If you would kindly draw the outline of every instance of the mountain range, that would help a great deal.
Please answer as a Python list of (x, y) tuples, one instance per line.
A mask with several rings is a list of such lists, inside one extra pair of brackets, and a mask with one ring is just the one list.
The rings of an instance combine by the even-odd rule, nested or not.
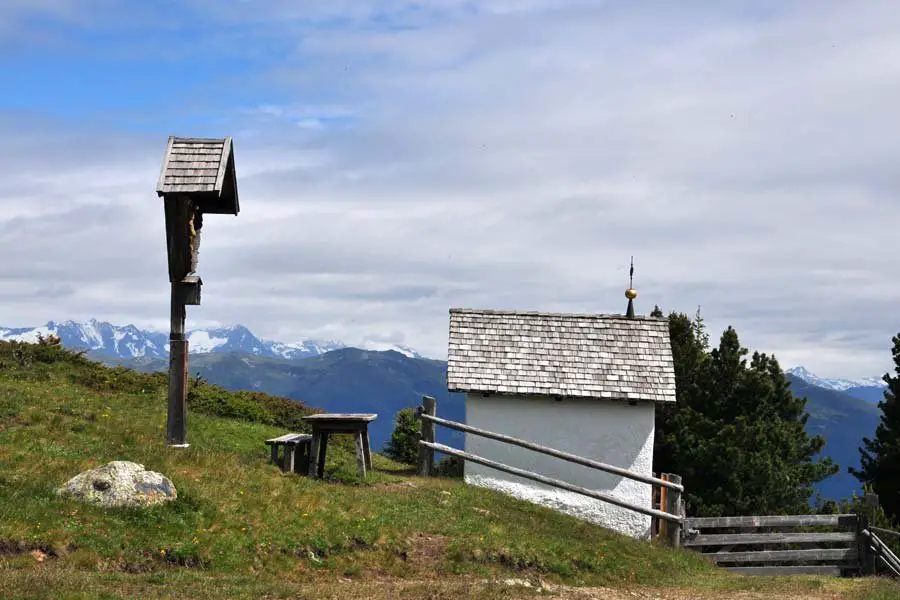
[[(289, 344), (258, 339), (244, 326), (190, 331), (192, 355), (189, 366), (191, 373), (228, 389), (249, 389), (280, 395), (332, 412), (375, 412), (380, 416), (369, 428), (373, 446), (379, 449), (389, 439), (395, 415), (401, 408), (419, 406), (423, 394), (437, 398), (439, 415), (455, 421), (465, 422), (464, 395), (447, 392), (445, 361), (425, 358), (407, 347), (371, 350), (349, 347), (341, 343), (310, 340)], [(861, 438), (872, 436), (881, 414), (877, 406), (886, 386), (880, 379), (849, 380), (820, 378), (801, 366), (786, 371), (794, 395), (807, 397), (808, 432), (825, 436), (826, 444), (823, 452), (841, 466), (841, 472), (816, 487), (824, 498), (848, 497), (859, 485), (847, 471), (848, 466), (858, 466)], [(38, 328), (0, 328), (0, 339), (35, 341), (38, 335), (58, 334), (64, 346), (88, 350), (88, 355), (103, 362), (149, 372), (167, 369), (167, 334), (142, 330), (130, 325), (122, 327), (92, 320), (86, 323), (50, 323)], [(438, 427), (438, 442), (461, 448), (463, 434)]]
[(811, 373), (803, 366), (788, 369), (786, 373), (804, 381), (809, 384), (823, 388), (843, 392), (855, 397), (877, 404), (883, 397), (883, 393), (887, 386), (881, 377), (874, 377), (852, 380), (823, 378)]
[[(787, 376), (793, 395), (807, 398), (806, 410), (810, 414), (806, 428), (810, 435), (822, 435), (827, 441), (821, 454), (832, 458), (841, 468), (840, 472), (820, 483), (815, 489), (825, 498), (836, 499), (850, 496), (852, 492), (860, 488), (858, 480), (847, 472), (848, 467), (859, 468), (859, 454), (858, 449), (862, 444), (863, 437), (872, 437), (882, 414), (876, 404), (869, 400), (852, 395), (848, 392), (816, 386), (788, 372)], [(883, 388), (878, 387), (879, 393), (883, 393)]]
[[(85, 322), (66, 321), (62, 322), (51, 321), (39, 327), (16, 328), (0, 327), (0, 340), (37, 341), (38, 336), (57, 335), (64, 346), (89, 350), (90, 355), (99, 359), (164, 358), (168, 357), (168, 333), (141, 329), (132, 325), (119, 326), (93, 319)], [(320, 355), (330, 351), (347, 347), (349, 345), (336, 341), (307, 340), (291, 343), (287, 343), (260, 339), (242, 324), (227, 327), (194, 329), (186, 332), (191, 354), (214, 353), (243, 353), (269, 358), (297, 359)], [(379, 344), (371, 344), (363, 349), (380, 350), (394, 350), (412, 358), (421, 358), (418, 353), (405, 346)]]

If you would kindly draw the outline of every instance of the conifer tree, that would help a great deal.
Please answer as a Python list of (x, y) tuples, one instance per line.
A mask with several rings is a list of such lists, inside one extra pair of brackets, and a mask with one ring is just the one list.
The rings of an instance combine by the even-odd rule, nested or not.
[[(695, 413), (696, 408), (702, 405), (701, 396), (705, 393), (704, 376), (707, 358), (706, 349), (697, 337), (695, 325), (686, 314), (672, 313), (668, 316), (676, 383), (676, 404), (658, 404), (656, 408), (656, 418), (654, 452), (654, 471), (676, 473), (684, 478), (688, 476), (679, 460), (689, 449), (680, 447), (682, 443), (689, 443), (698, 428), (702, 415)], [(662, 312), (657, 306), (651, 316), (662, 316)]]
[(894, 519), (900, 518), (900, 333), (892, 338), (893, 346), (894, 374), (886, 373), (883, 378), (888, 386), (884, 393), (884, 398), (878, 405), (882, 413), (880, 422), (876, 429), (874, 439), (863, 438), (863, 446), (859, 448), (861, 461), (861, 470), (849, 469), (850, 473), (857, 477), (862, 483), (871, 485), (887, 515)]
[(741, 346), (737, 332), (731, 326), (724, 331), (717, 347), (711, 350), (699, 310), (693, 319), (675, 312), (669, 315), (670, 336), (675, 366), (677, 401), (675, 405), (658, 407), (654, 464), (655, 471), (676, 473), (682, 476), (690, 514), (701, 516), (723, 516), (806, 512), (813, 484), (838, 471), (829, 459), (813, 461), (824, 445), (822, 436), (810, 437), (805, 430), (806, 418), (805, 399), (794, 397), (776, 358), (755, 352), (747, 361), (748, 351)]
[(418, 459), (418, 452), (419, 446), (418, 442), (419, 424), (414, 408), (403, 408), (395, 415), (395, 427), (384, 449), (384, 454), (395, 461), (414, 465)]

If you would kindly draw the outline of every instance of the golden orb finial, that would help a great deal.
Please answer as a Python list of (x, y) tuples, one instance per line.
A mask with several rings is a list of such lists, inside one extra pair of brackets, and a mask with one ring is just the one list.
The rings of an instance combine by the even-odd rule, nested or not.
[(634, 272), (633, 257), (632, 255), (629, 273), (629, 288), (625, 291), (625, 295), (628, 300), (626, 315), (627, 318), (634, 318), (635, 316), (633, 300), (638, 296), (637, 292), (633, 287), (633, 276)]

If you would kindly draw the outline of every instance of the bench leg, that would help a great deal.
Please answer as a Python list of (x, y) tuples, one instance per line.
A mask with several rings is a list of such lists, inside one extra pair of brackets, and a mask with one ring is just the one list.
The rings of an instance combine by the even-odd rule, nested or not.
[(304, 443), (296, 445), (295, 455), (294, 472), (298, 474), (306, 474), (308, 471), (308, 444)]
[(318, 473), (317, 477), (321, 479), (324, 478), (327, 446), (329, 434), (323, 431), (320, 435), (320, 444), (318, 460)]
[(311, 478), (315, 478), (317, 474), (317, 467), (320, 450), (321, 435), (317, 432), (313, 432), (310, 447), (310, 453), (308, 465), (308, 476)]
[(363, 447), (366, 465), (369, 470), (373, 470), (372, 463), (372, 455), (370, 445), (368, 430), (367, 429), (362, 432)]
[(278, 459), (278, 445), (273, 443), (272, 445), (271, 443), (271, 462), (276, 465), (279, 464)]
[(295, 468), (295, 462), (296, 444), (286, 444), (285, 446), (284, 461), (282, 471), (288, 473), (292, 473)]
[(366, 476), (366, 460), (364, 444), (364, 435), (362, 431), (358, 431), (354, 434), (355, 440), (356, 457), (359, 475), (363, 480)]

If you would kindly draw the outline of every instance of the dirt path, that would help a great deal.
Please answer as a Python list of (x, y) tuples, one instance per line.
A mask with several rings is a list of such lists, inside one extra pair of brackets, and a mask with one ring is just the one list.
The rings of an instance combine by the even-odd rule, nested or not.
[(746, 592), (724, 591), (668, 590), (620, 590), (605, 588), (568, 588), (540, 597), (564, 600), (776, 600), (831, 600), (843, 597), (840, 593), (805, 592), (798, 594), (786, 595), (782, 592)]
[[(619, 588), (593, 587), (573, 587), (523, 579), (486, 580), (448, 574), (428, 579), (397, 579), (387, 575), (362, 578), (335, 578), (324, 573), (320, 580), (287, 581), (283, 578), (247, 577), (242, 574), (216, 575), (194, 570), (164, 571), (152, 573), (119, 574), (115, 577), (99, 577), (95, 572), (60, 566), (53, 561), (32, 556), (19, 556), (19, 562), (4, 567), (0, 557), (0, 598), (22, 597), (22, 591), (42, 590), (42, 597), (67, 597), (71, 589), (83, 591), (86, 597), (204, 600), (226, 598), (245, 600), (341, 600), (355, 599), (376, 600), (457, 600), (461, 598), (476, 600), (513, 600), (536, 599), (569, 600), (863, 600), (884, 600), (900, 598), (900, 585), (877, 579), (802, 578), (790, 577), (773, 579), (745, 578), (724, 580), (692, 581), (696, 586), (665, 589), (641, 587)], [(723, 585), (752, 591), (735, 591), (711, 588)], [(439, 545), (440, 539), (432, 539), (433, 545)], [(428, 553), (423, 552), (412, 557), (419, 558)]]
[(503, 583), (513, 592), (512, 598), (516, 596), (514, 590), (522, 590), (521, 598), (536, 597), (534, 593), (539, 589), (543, 592), (537, 597), (563, 600), (777, 600), (827, 600), (850, 599), (858, 596), (870, 582), (837, 579), (832, 583), (826, 584), (820, 589), (785, 589), (758, 591), (636, 588), (632, 589), (594, 588), (582, 588), (563, 586), (545, 585), (539, 588), (524, 580), (507, 580)]

